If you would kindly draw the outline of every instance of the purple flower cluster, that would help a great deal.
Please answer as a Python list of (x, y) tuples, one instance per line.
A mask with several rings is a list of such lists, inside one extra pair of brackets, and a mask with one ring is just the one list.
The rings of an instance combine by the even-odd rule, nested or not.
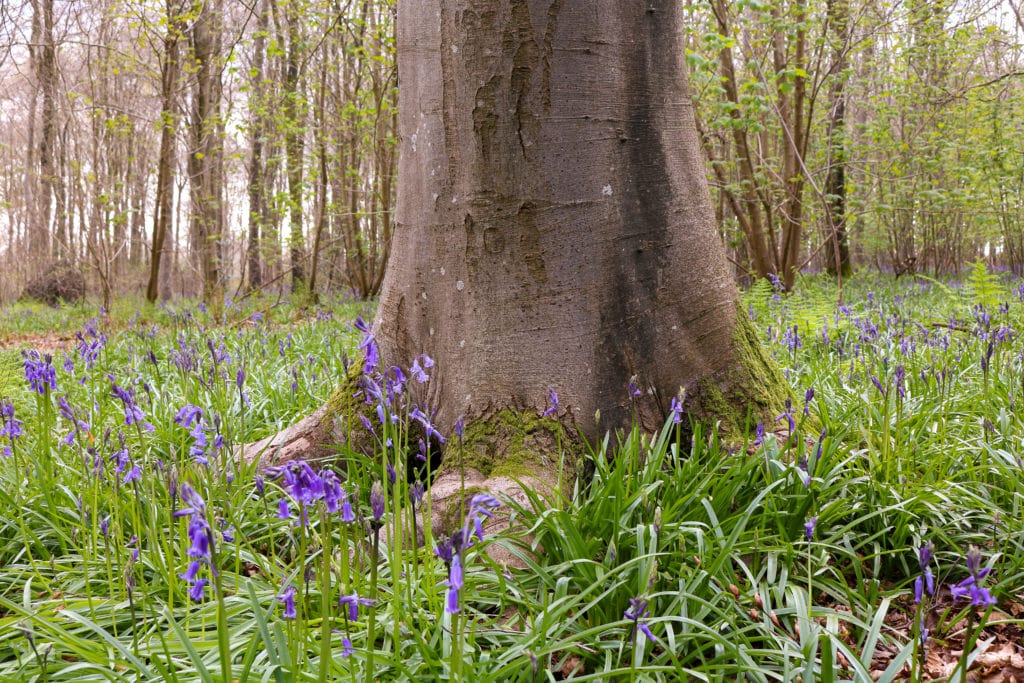
[(102, 350), (106, 345), (107, 341), (106, 335), (99, 332), (96, 319), (92, 319), (87, 321), (82, 331), (76, 333), (77, 342), (76, 349), (77, 356), (84, 362), (86, 369), (92, 369)]
[(920, 604), (926, 591), (929, 596), (934, 596), (934, 577), (930, 567), (930, 563), (934, 547), (932, 543), (928, 542), (919, 549), (918, 553), (919, 567), (922, 573), (915, 579), (914, 588), (914, 604)]
[(135, 424), (150, 432), (154, 431), (154, 426), (145, 420), (145, 413), (138, 405), (135, 400), (135, 393), (133, 389), (120, 387), (115, 381), (113, 376), (109, 376), (112, 387), (112, 394), (122, 402), (125, 413), (125, 424), (129, 426)]
[(635, 643), (636, 637), (638, 631), (644, 634), (651, 643), (656, 642), (656, 639), (646, 623), (646, 619), (649, 617), (648, 610), (648, 601), (642, 597), (630, 598), (630, 608), (623, 612), (624, 618), (634, 622), (632, 633), (632, 642)]
[(91, 427), (85, 421), (78, 419), (76, 413), (69, 403), (64, 395), (58, 396), (58, 404), (60, 413), (63, 419), (72, 425), (72, 430), (65, 436), (64, 441), (67, 445), (71, 445), (74, 441), (75, 437), (83, 432), (88, 433)]
[(484, 538), (483, 521), (493, 515), (493, 510), (500, 505), (499, 501), (488, 493), (478, 493), (472, 497), (463, 527), (454, 533), (450, 538), (443, 541), (435, 548), (435, 554), (447, 564), (450, 576), (446, 582), (448, 588), (446, 600), (446, 611), (452, 615), (460, 612), (460, 592), (464, 585), (462, 556), (465, 550), (473, 545), (472, 537), (474, 533), (481, 542)]
[[(282, 479), (282, 488), (300, 507), (300, 518), (303, 525), (307, 524), (307, 510), (321, 500), (330, 514), (340, 512), (342, 521), (349, 522), (356, 520), (349, 497), (342, 487), (340, 479), (335, 472), (324, 468), (317, 473), (308, 463), (293, 461), (280, 466), (267, 468), (267, 476)], [(287, 519), (290, 515), (287, 499), (282, 498), (279, 502), (279, 517)]]
[(208, 566), (211, 572), (215, 571), (213, 564), (213, 532), (207, 520), (205, 502), (188, 483), (182, 483), (180, 489), (181, 500), (187, 506), (173, 513), (175, 517), (189, 516), (188, 533), (191, 545), (187, 552), (188, 557), (193, 558), (187, 570), (179, 577), (193, 585), (188, 595), (194, 602), (202, 601), (208, 579), (198, 576), (204, 564)]
[(996, 605), (997, 601), (986, 588), (982, 586), (983, 579), (991, 573), (991, 567), (981, 568), (981, 553), (976, 547), (972, 547), (967, 554), (966, 560), (969, 576), (957, 584), (950, 586), (950, 590), (954, 599), (968, 599), (972, 605), (986, 608)]
[(5, 445), (1, 455), (7, 457), (12, 455), (11, 448), (15, 440), (23, 434), (23, 421), (15, 418), (15, 410), (13, 404), (9, 402), (0, 402), (0, 436), (6, 436), (11, 444)]
[(35, 350), (24, 351), (23, 367), (26, 379), (32, 391), (43, 396), (57, 388), (55, 370), (52, 364), (52, 356), (48, 354), (42, 356)]
[(223, 446), (223, 436), (217, 432), (211, 445), (206, 433), (213, 430), (203, 416), (203, 410), (199, 407), (188, 403), (179, 410), (174, 420), (175, 423), (189, 430), (189, 434), (194, 439), (190, 449), (190, 454), (198, 464), (205, 465), (209, 464), (209, 457), (216, 454)]

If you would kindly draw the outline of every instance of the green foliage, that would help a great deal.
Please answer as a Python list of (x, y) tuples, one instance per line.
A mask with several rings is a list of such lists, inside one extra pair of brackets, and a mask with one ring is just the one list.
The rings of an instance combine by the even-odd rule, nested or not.
[(999, 280), (998, 276), (990, 272), (985, 262), (979, 258), (973, 265), (966, 282), (966, 288), (972, 304), (993, 308), (1009, 299), (1008, 292)]
[[(445, 612), (447, 566), (431, 552), (438, 538), (411, 539), (405, 420), (372, 423), (396, 444), (371, 459), (341, 450), (339, 472), (361, 521), (349, 525), (311, 505), (305, 526), (296, 520), (297, 502), (269, 475), (262, 493), (254, 487), (255, 470), (220, 456), (204, 467), (188, 455), (195, 437), (174, 418), (184, 403), (198, 404), (226, 447), (262, 436), (322, 403), (345, 371), (341, 350), (354, 354), (357, 341), (348, 322), (360, 309), (342, 303), (313, 317), (289, 306), (234, 305), (218, 318), (193, 308), (153, 311), (150, 323), (118, 318), (98, 325), (110, 338), (89, 369), (73, 347), (74, 372), (57, 365), (57, 393), (16, 405), (25, 429), (10, 457), (0, 457), (0, 668), (0, 680), (233, 680), (246, 681), (389, 680), (554, 681), (574, 668), (590, 680), (845, 680), (896, 679), (905, 664), (919, 666), (913, 635), (890, 626), (910, 619), (920, 545), (934, 542), (934, 576), (952, 584), (968, 576), (962, 556), (972, 544), (985, 548), (986, 584), (1001, 602), (1019, 600), (1024, 578), (1024, 485), (1019, 458), (1024, 422), (1019, 414), (1021, 361), (1012, 336), (996, 337), (986, 372), (980, 367), (987, 345), (962, 303), (950, 309), (955, 328), (926, 325), (950, 301), (941, 286), (907, 280), (848, 280), (842, 309), (833, 302), (833, 283), (810, 280), (800, 283), (810, 300), (832, 300), (828, 325), (790, 349), (782, 333), (800, 323), (796, 297), (775, 299), (770, 287), (744, 295), (769, 351), (777, 357), (796, 397), (813, 386), (815, 397), (793, 409), (794, 438), (754, 437), (727, 442), (713, 425), (667, 425), (652, 435), (633, 429), (590, 445), (570, 503), (554, 508), (507, 504), (513, 527), (466, 548), (459, 614)], [(174, 517), (182, 481), (202, 494), (216, 549), (217, 585), (199, 603), (188, 600), (189, 517)], [(388, 481), (385, 458), (400, 470), (394, 485), (385, 485), (387, 539), (376, 556), (368, 530), (370, 487)], [(931, 612), (932, 648), (957, 646), (964, 602)], [(134, 391), (153, 433), (125, 424), (125, 408), (112, 394), (108, 374)], [(87, 425), (69, 446), (61, 440), (75, 427), (55, 410), (62, 394)], [(338, 597), (375, 591), (377, 601), (350, 620)], [(494, 544), (521, 558), (525, 570), (500, 566), (486, 552)], [(141, 476), (136, 482), (115, 471), (121, 440)], [(627, 614), (637, 599), (646, 601), (650, 641)], [(297, 619), (284, 619), (281, 595), (295, 586)], [(1021, 307), (1013, 307), (999, 322), (1021, 330)], [(181, 371), (174, 354), (191, 354), (199, 369)], [(237, 367), (245, 368), (244, 400), (235, 381)], [(292, 520), (276, 516), (280, 501), (291, 505)], [(880, 665), (875, 652), (896, 653)], [(818, 520), (808, 540), (805, 522)]]
[(9, 400), (16, 394), (23, 390), (23, 376), (21, 372), (21, 363), (19, 354), (15, 351), (11, 350), (0, 350), (0, 400)]

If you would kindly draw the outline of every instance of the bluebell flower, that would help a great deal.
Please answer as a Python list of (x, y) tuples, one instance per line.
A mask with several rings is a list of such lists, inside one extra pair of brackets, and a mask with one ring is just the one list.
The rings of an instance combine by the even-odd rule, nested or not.
[(445, 611), (451, 614), (457, 614), (460, 610), (460, 598), (459, 593), (464, 584), (461, 561), (458, 553), (454, 553), (449, 570), (449, 577), (446, 583), (448, 587)]
[(420, 383), (428, 382), (429, 378), (425, 370), (433, 367), (434, 362), (430, 357), (425, 354), (421, 354), (414, 359), (409, 373)]
[(785, 402), (784, 412), (775, 419), (776, 423), (786, 418), (789, 428), (789, 434), (792, 434), (795, 430), (795, 422), (791, 400), (788, 397)]
[(125, 416), (125, 424), (129, 426), (136, 424), (142, 427), (147, 431), (151, 432), (155, 429), (151, 424), (145, 421), (145, 412), (136, 404), (134, 390), (127, 388), (122, 388), (118, 386), (112, 377), (110, 377), (113, 395), (121, 400), (124, 408)]
[(182, 426), (187, 429), (191, 427), (194, 421), (202, 417), (203, 411), (201, 407), (191, 404), (185, 404), (178, 412), (174, 420), (175, 424)]
[(295, 619), (297, 615), (295, 600), (295, 596), (298, 590), (293, 586), (289, 584), (282, 593), (276, 596), (279, 601), (283, 604), (284, 608), (282, 617), (286, 619)]
[(44, 395), (57, 388), (55, 369), (52, 364), (52, 356), (48, 354), (41, 356), (36, 350), (24, 351), (23, 366), (26, 378), (33, 392)]
[(673, 424), (680, 424), (682, 421), (683, 407), (680, 395), (672, 398), (670, 404), (670, 410), (669, 412), (670, 418)]
[(986, 588), (981, 585), (982, 580), (992, 571), (989, 567), (984, 568), (980, 567), (981, 559), (980, 551), (973, 546), (967, 554), (967, 565), (970, 576), (949, 588), (954, 599), (969, 599), (973, 606), (988, 607), (996, 605), (997, 601)]
[(807, 541), (810, 542), (813, 538), (815, 531), (818, 519), (817, 515), (808, 519), (805, 523), (805, 536)]
[(755, 433), (755, 438), (752, 444), (753, 448), (759, 448), (762, 444), (764, 440), (765, 436), (765, 429), (763, 421), (759, 421), (756, 426)]
[(23, 434), (23, 421), (15, 418), (15, 408), (11, 402), (0, 402), (0, 436), (6, 436), (12, 442)]
[(370, 501), (372, 518), (372, 522), (378, 529), (385, 511), (385, 503), (383, 489), (379, 481), (373, 484), (370, 495)]
[(369, 598), (363, 598), (355, 593), (343, 596), (339, 599), (339, 606), (347, 606), (347, 620), (354, 621), (358, 620), (358, 610), (359, 606), (374, 606), (374, 600)]
[(419, 407), (414, 406), (412, 411), (409, 414), (410, 419), (415, 420), (421, 424), (426, 432), (427, 438), (434, 437), (440, 443), (444, 444), (445, 438), (436, 429), (431, 422), (431, 418), (424, 413)]
[(644, 634), (651, 643), (656, 642), (656, 638), (650, 630), (646, 623), (648, 616), (648, 604), (646, 599), (640, 597), (636, 598), (630, 598), (630, 608), (623, 612), (623, 617), (634, 622), (632, 641), (635, 642), (638, 631)]
[(205, 596), (205, 586), (210, 582), (204, 578), (197, 578), (193, 583), (189, 593), (190, 599), (195, 602), (202, 602)]
[(545, 418), (557, 414), (559, 407), (559, 399), (558, 395), (554, 390), (549, 388), (548, 393), (548, 408), (542, 413)]

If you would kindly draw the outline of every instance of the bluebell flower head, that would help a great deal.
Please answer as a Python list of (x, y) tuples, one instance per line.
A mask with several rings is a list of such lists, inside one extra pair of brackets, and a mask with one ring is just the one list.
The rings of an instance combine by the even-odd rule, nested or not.
[(805, 537), (808, 542), (812, 540), (814, 535), (818, 518), (819, 517), (815, 516), (808, 519), (805, 523)]
[(285, 608), (281, 616), (286, 619), (295, 619), (297, 615), (295, 601), (295, 597), (297, 590), (293, 585), (288, 585), (281, 594), (276, 596)]
[(451, 614), (457, 614), (460, 610), (460, 604), (459, 593), (464, 584), (462, 567), (460, 557), (458, 553), (453, 555), (449, 570), (449, 577), (446, 583), (448, 587), (446, 605), (446, 611)]
[(370, 502), (372, 518), (372, 522), (379, 525), (384, 514), (385, 510), (385, 502), (383, 488), (378, 480), (372, 485), (370, 496)]
[(650, 630), (646, 623), (648, 616), (648, 605), (647, 600), (641, 597), (630, 598), (630, 608), (623, 612), (623, 617), (634, 622), (634, 625), (632, 638), (634, 642), (638, 631), (644, 634), (650, 642), (656, 642), (656, 638)]
[(354, 621), (358, 620), (358, 610), (359, 606), (374, 606), (374, 600), (369, 598), (363, 598), (355, 593), (343, 596), (339, 599), (339, 606), (347, 606), (347, 620)]

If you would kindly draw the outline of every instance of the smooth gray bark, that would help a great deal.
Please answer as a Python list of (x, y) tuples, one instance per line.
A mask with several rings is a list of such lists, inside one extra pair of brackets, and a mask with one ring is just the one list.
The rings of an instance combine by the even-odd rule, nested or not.
[[(445, 430), (460, 416), (484, 417), (501, 408), (544, 410), (550, 388), (587, 434), (627, 423), (634, 409), (646, 427), (663, 421), (671, 399), (685, 386), (689, 400), (699, 400), (708, 377), (720, 385), (737, 361), (733, 349), (737, 294), (714, 223), (685, 72), (681, 5), (669, 0), (410, 0), (400, 3), (398, 19), (400, 150), (396, 232), (375, 325), (384, 361), (402, 365), (419, 353), (428, 353), (438, 365), (423, 402), (438, 410), (436, 421)], [(632, 376), (643, 392), (632, 408), (626, 388)]]

